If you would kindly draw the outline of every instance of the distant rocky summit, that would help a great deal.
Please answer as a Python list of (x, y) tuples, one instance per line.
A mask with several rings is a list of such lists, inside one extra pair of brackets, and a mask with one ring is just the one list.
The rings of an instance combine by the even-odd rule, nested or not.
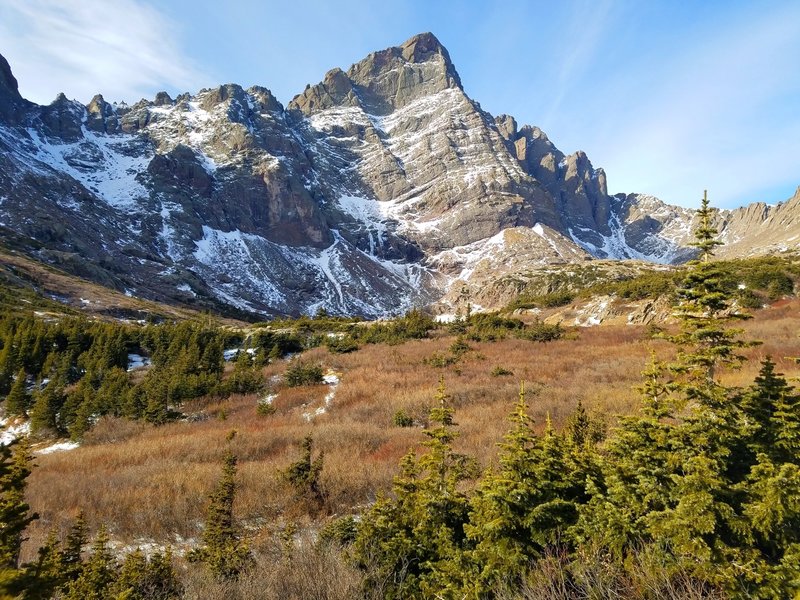
[[(492, 116), (466, 95), (449, 53), (431, 33), (423, 33), (399, 46), (373, 53), (345, 71), (335, 68), (283, 107), (268, 89), (228, 84), (173, 98), (163, 92), (133, 105), (110, 104), (99, 94), (86, 106), (60, 95), (47, 107), (24, 101), (7, 61), (0, 56), (0, 226), (7, 243), (43, 261), (136, 296), (203, 307), (227, 307), (263, 315), (330, 313), (377, 317), (443, 301), (452, 303), (494, 279), (537, 266), (605, 258), (675, 263), (689, 258), (693, 212), (642, 194), (608, 196), (604, 170), (594, 168), (583, 151), (564, 156), (538, 127), (517, 124), (511, 115)], [(759, 204), (718, 214), (726, 255), (741, 256), (797, 248), (800, 238), (800, 193), (775, 207)]]

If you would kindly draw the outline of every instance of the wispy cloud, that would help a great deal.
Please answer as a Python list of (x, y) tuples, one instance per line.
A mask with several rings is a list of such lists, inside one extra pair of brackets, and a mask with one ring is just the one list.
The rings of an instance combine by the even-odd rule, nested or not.
[(613, 3), (609, 0), (584, 0), (574, 3), (571, 7), (565, 29), (558, 36), (563, 41), (559, 45), (560, 53), (548, 58), (555, 61), (555, 77), (551, 85), (549, 105), (541, 123), (546, 127), (562, 109), (562, 104), (566, 96), (573, 92), (575, 84), (583, 78), (607, 33), (607, 29), (612, 17)]
[(8, 59), (20, 85), (20, 92), (27, 98), (39, 103), (49, 103), (60, 90), (70, 97), (86, 102), (96, 93), (103, 93), (107, 100), (137, 100), (159, 90), (192, 90), (213, 80), (184, 55), (179, 40), (179, 27), (154, 8), (139, 0), (4, 0), (0, 6), (0, 52)]
[(800, 80), (795, 59), (800, 55), (800, 7), (788, 6), (781, 10), (768, 10), (724, 23), (687, 42), (683, 50), (673, 53), (660, 65), (654, 65), (658, 76), (650, 78), (650, 87), (635, 90), (618, 88), (619, 96), (628, 95), (628, 109), (615, 113), (618, 127), (614, 138), (605, 140), (602, 164), (608, 168), (613, 190), (641, 191), (655, 194), (672, 203), (695, 205), (704, 188), (708, 188), (718, 205), (735, 206), (748, 201), (783, 199), (760, 196), (769, 190), (773, 193), (786, 193), (800, 182), (800, 155), (796, 148), (800, 127)]

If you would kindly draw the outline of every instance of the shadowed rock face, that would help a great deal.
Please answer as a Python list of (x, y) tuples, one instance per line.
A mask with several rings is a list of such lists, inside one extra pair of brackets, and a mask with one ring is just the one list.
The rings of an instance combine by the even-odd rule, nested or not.
[[(135, 295), (199, 306), (224, 306), (262, 314), (343, 313), (373, 316), (397, 313), (442, 299), (447, 303), (461, 302), (466, 290), (493, 290), (486, 299), (506, 297), (494, 282), (536, 266), (565, 264), (597, 258), (633, 258), (670, 262), (688, 259), (693, 211), (667, 206), (654, 198), (637, 194), (608, 196), (604, 170), (594, 168), (583, 151), (565, 156), (537, 126), (519, 125), (510, 115), (490, 116), (466, 95), (449, 53), (431, 33), (423, 33), (398, 46), (375, 52), (346, 70), (335, 68), (284, 107), (267, 88), (228, 84), (173, 98), (164, 92), (130, 106), (108, 103), (98, 94), (85, 106), (59, 95), (50, 106), (37, 106), (22, 99), (7, 62), (0, 56), (0, 222), (39, 258)], [(799, 227), (800, 198), (775, 208), (758, 205), (719, 214), (719, 224), (731, 244), (723, 251), (740, 255), (782, 247)]]

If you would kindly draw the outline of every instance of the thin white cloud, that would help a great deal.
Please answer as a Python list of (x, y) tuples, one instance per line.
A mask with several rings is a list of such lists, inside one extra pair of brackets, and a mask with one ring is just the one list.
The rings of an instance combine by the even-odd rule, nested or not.
[(178, 37), (179, 27), (154, 8), (139, 0), (0, 0), (0, 51), (10, 63), (23, 96), (38, 103), (49, 103), (62, 90), (68, 97), (86, 102), (96, 93), (102, 93), (107, 100), (135, 101), (142, 97), (150, 97), (160, 89), (193, 91), (210, 79), (183, 54)]
[(684, 50), (662, 64), (651, 88), (618, 91), (636, 94), (629, 110), (616, 113), (617, 131), (613, 139), (604, 141), (605, 150), (602, 164), (608, 169), (613, 191), (638, 191), (652, 193), (671, 203), (696, 206), (703, 189), (708, 188), (718, 206), (734, 206), (751, 201), (784, 199), (759, 197), (765, 190), (800, 184), (800, 156), (794, 147), (800, 131), (800, 117), (795, 109), (800, 105), (800, 82), (795, 59), (800, 55), (800, 10), (791, 7), (781, 11), (769, 11), (720, 26), (718, 31), (707, 31), (705, 37), (688, 41)]
[(547, 111), (540, 122), (546, 127), (562, 110), (562, 104), (566, 96), (572, 92), (576, 82), (581, 80), (584, 76), (593, 56), (606, 35), (608, 26), (612, 18), (613, 5), (611, 0), (584, 0), (571, 5), (567, 27), (559, 36), (561, 53), (551, 57), (556, 63), (556, 75), (549, 93), (551, 97)]

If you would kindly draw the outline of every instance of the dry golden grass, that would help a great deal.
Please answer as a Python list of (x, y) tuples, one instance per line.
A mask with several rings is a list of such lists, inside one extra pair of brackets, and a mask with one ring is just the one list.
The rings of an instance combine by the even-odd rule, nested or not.
[[(401, 456), (424, 441), (421, 430), (441, 376), (452, 396), (461, 435), (456, 448), (476, 457), (483, 466), (496, 457), (496, 445), (507, 429), (506, 417), (516, 400), (520, 381), (526, 382), (532, 415), (541, 429), (548, 413), (557, 427), (562, 424), (578, 403), (613, 422), (613, 416), (632, 412), (639, 402), (635, 389), (651, 350), (666, 359), (674, 352), (667, 342), (650, 340), (644, 327), (611, 326), (582, 329), (568, 339), (542, 344), (513, 339), (492, 343), (469, 342), (472, 349), (455, 365), (438, 369), (423, 362), (435, 352), (446, 353), (454, 338), (446, 335), (396, 346), (367, 346), (354, 353), (337, 356), (320, 347), (307, 355), (340, 375), (341, 381), (326, 412), (307, 421), (303, 414), (322, 406), (331, 387), (324, 385), (287, 388), (271, 379), (287, 368), (285, 360), (265, 368), (264, 373), (271, 386), (276, 412), (268, 417), (256, 414), (257, 396), (235, 396), (227, 400), (194, 402), (183, 408), (194, 418), (156, 428), (114, 419), (101, 421), (80, 449), (38, 457), (29, 488), (29, 502), (42, 518), (32, 526), (24, 558), (29, 559), (52, 525), (63, 530), (81, 509), (92, 524), (106, 523), (115, 539), (129, 542), (143, 537), (168, 542), (198, 536), (208, 494), (219, 475), (228, 432), (238, 432), (230, 445), (239, 458), (236, 514), (250, 530), (283, 518), (308, 519), (296, 511), (294, 495), (278, 474), (300, 455), (296, 444), (307, 434), (313, 435), (316, 450), (326, 453), (322, 481), (326, 499), (322, 514), (343, 514), (372, 501), (378, 492), (389, 488)], [(748, 385), (759, 368), (758, 361), (769, 353), (777, 362), (779, 371), (793, 377), (800, 375), (800, 367), (785, 357), (800, 356), (800, 302), (792, 301), (761, 312), (745, 325), (748, 336), (765, 342), (747, 351), (751, 359), (742, 370), (724, 376), (728, 385)], [(415, 427), (404, 428), (393, 425), (393, 416), (401, 408), (415, 419)], [(514, 375), (491, 376), (497, 366), (512, 371)]]

